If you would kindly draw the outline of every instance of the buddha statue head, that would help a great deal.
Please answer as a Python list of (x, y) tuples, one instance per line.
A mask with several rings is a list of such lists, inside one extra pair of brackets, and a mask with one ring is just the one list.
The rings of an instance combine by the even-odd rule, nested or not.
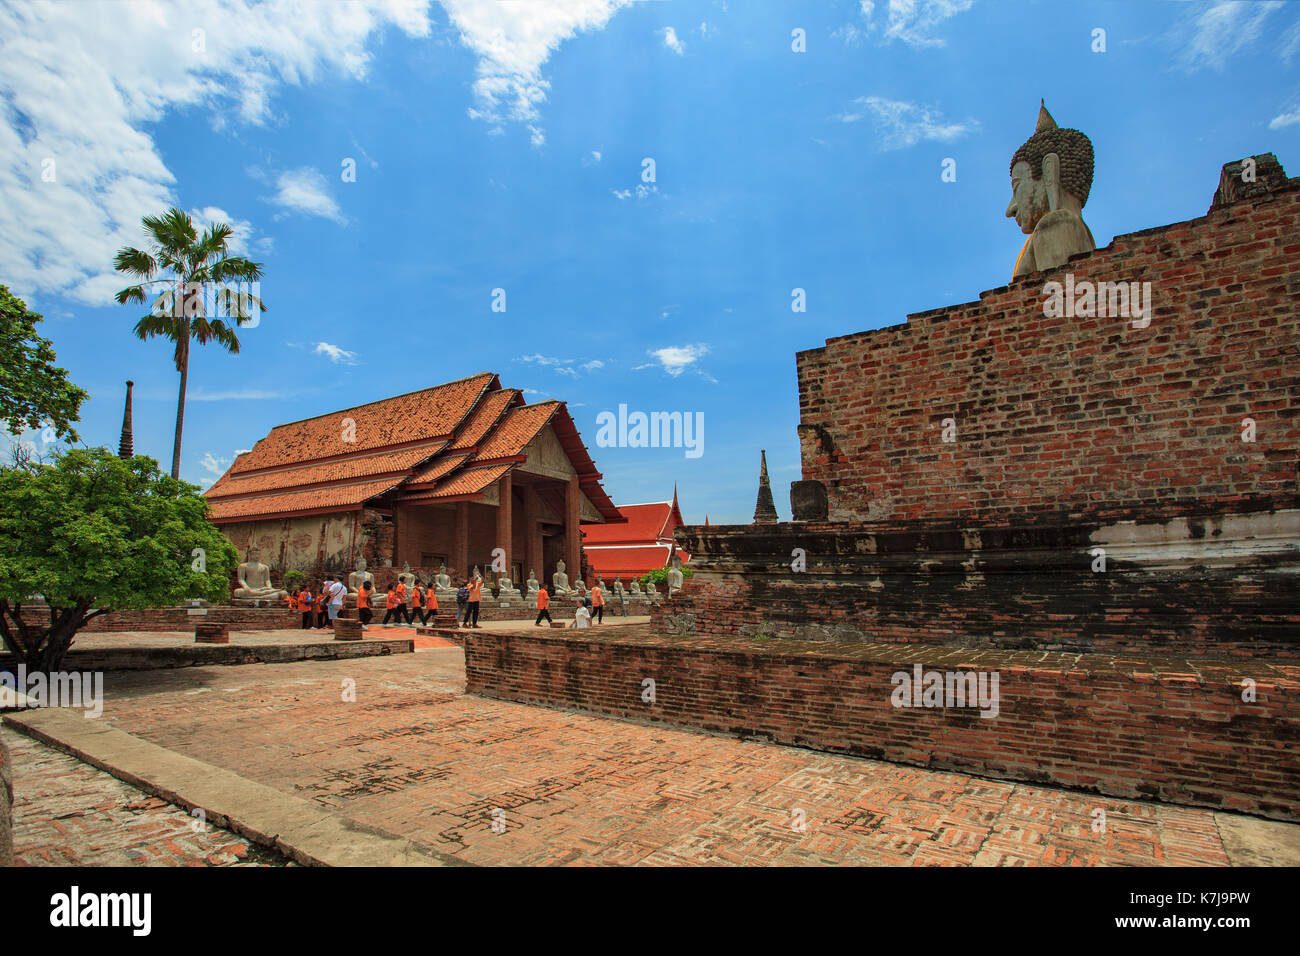
[(1060, 265), (1073, 255), (1095, 249), (1095, 242), (1081, 215), (1091, 190), (1094, 167), (1094, 153), (1090, 139), (1079, 130), (1059, 128), (1040, 100), (1040, 111), (1035, 132), (1014, 154), (1009, 167), (1013, 196), (1006, 210), (1006, 217), (1015, 219), (1024, 234), (1029, 235), (1012, 275), (1018, 277)]

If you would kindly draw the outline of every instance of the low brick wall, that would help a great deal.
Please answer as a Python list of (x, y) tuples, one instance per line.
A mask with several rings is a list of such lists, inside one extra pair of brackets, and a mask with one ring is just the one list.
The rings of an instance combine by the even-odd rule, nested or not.
[(13, 866), (12, 819), (13, 792), (12, 787), (12, 767), (10, 755), (3, 741), (0, 739), (0, 867)]
[[(192, 631), (197, 623), (212, 623), (227, 624), (233, 630), (266, 630), (301, 627), (301, 613), (280, 607), (252, 608), (225, 606), (207, 607), (205, 615), (188, 615), (186, 607), (157, 608), (116, 612), (99, 616), (91, 620), (83, 630), (87, 632), (138, 631), (160, 632), (165, 631)], [(23, 609), (23, 622), (34, 625), (48, 620), (48, 610), (28, 606)]]
[[(1156, 666), (1105, 656), (874, 644), (847, 644), (612, 633), (580, 638), (540, 630), (534, 633), (472, 632), (465, 637), (467, 691), (489, 697), (570, 708), (932, 768), (1060, 786), (1129, 799), (1146, 799), (1253, 813), (1281, 820), (1300, 820), (1300, 667), (1257, 662), (1214, 663), (1167, 660)], [(985, 719), (976, 708), (893, 707), (894, 673), (912, 674), (917, 664), (925, 671), (998, 673), (997, 716)], [(1242, 700), (1244, 679), (1254, 680), (1254, 703)], [(643, 701), (647, 677), (654, 681), (654, 702)]]

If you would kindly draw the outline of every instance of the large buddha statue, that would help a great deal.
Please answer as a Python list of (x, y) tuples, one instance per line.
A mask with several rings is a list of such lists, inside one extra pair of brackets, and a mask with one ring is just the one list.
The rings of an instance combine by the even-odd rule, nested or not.
[(242, 600), (279, 600), (284, 598), (288, 592), (272, 587), (269, 567), (259, 562), (260, 552), (256, 546), (250, 546), (245, 561), (238, 566), (237, 575), (239, 586), (233, 593), (233, 597)]
[(1014, 219), (1028, 237), (1014, 266), (1013, 280), (1064, 264), (1070, 256), (1095, 250), (1095, 240), (1080, 214), (1091, 190), (1094, 165), (1093, 147), (1087, 136), (1078, 130), (1059, 128), (1040, 100), (1040, 111), (1035, 134), (1015, 152), (1010, 168), (1013, 197), (1006, 210), (1006, 216)]

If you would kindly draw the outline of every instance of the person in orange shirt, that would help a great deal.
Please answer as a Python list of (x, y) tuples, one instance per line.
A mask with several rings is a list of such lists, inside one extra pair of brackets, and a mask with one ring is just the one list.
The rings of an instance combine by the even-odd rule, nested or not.
[(599, 584), (593, 586), (591, 593), (591, 601), (593, 613), (597, 616), (597, 621), (592, 623), (603, 623), (603, 609), (605, 602), (603, 594)]
[(390, 626), (390, 622), (396, 614), (396, 609), (398, 605), (396, 594), (395, 586), (390, 584), (386, 592), (385, 605), (386, 611), (385, 616), (381, 624), (383, 626)]
[(358, 614), (363, 630), (369, 629), (368, 625), (373, 615), (371, 604), (373, 589), (371, 581), (365, 581), (357, 595), (357, 602)]
[(476, 576), (468, 581), (467, 586), (469, 591), (468, 600), (468, 607), (466, 615), (467, 622), (466, 626), (474, 628), (482, 628), (478, 621), (483, 583), (480, 577)]
[(407, 608), (407, 589), (404, 583), (399, 576), (395, 589), (396, 602), (395, 609), (395, 616), (403, 622), (409, 625), (410, 619)]
[(417, 619), (422, 626), (425, 622), (423, 607), (423, 592), (418, 581), (413, 581), (411, 592), (411, 614), (410, 612), (411, 624)]
[(316, 614), (316, 629), (327, 629), (327, 605), (329, 596), (326, 591), (323, 581), (317, 593), (315, 602)]
[(311, 629), (312, 623), (313, 598), (309, 589), (304, 585), (297, 595), (296, 603), (297, 609), (302, 615), (302, 629)]
[(554, 623), (549, 613), (549, 593), (545, 587), (541, 587), (538, 590), (537, 605), (538, 614), (535, 622), (535, 626), (541, 624), (544, 616), (549, 625)]
[(439, 607), (434, 584), (430, 583), (425, 590), (425, 599), (426, 621), (434, 619), (436, 617)]

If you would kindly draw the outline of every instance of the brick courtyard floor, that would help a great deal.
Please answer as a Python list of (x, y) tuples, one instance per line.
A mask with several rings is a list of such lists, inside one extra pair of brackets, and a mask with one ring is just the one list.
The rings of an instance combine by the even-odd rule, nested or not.
[[(451, 646), (411, 654), (349, 660), (108, 674), (104, 718), (121, 730), (479, 864), (692, 864), (1225, 865), (1231, 862), (1212, 811), (1126, 801), (645, 725), (464, 695), (463, 655)], [(1091, 830), (1097, 807), (1107, 814), (1105, 833)], [(348, 686), (355, 686), (356, 703), (343, 700)]]
[(15, 773), (14, 844), (15, 866), (233, 866), (290, 865), (274, 852), (263, 849), (227, 831), (202, 824), (180, 808), (142, 792), (87, 764), (5, 728), (0, 733), (11, 754)]

